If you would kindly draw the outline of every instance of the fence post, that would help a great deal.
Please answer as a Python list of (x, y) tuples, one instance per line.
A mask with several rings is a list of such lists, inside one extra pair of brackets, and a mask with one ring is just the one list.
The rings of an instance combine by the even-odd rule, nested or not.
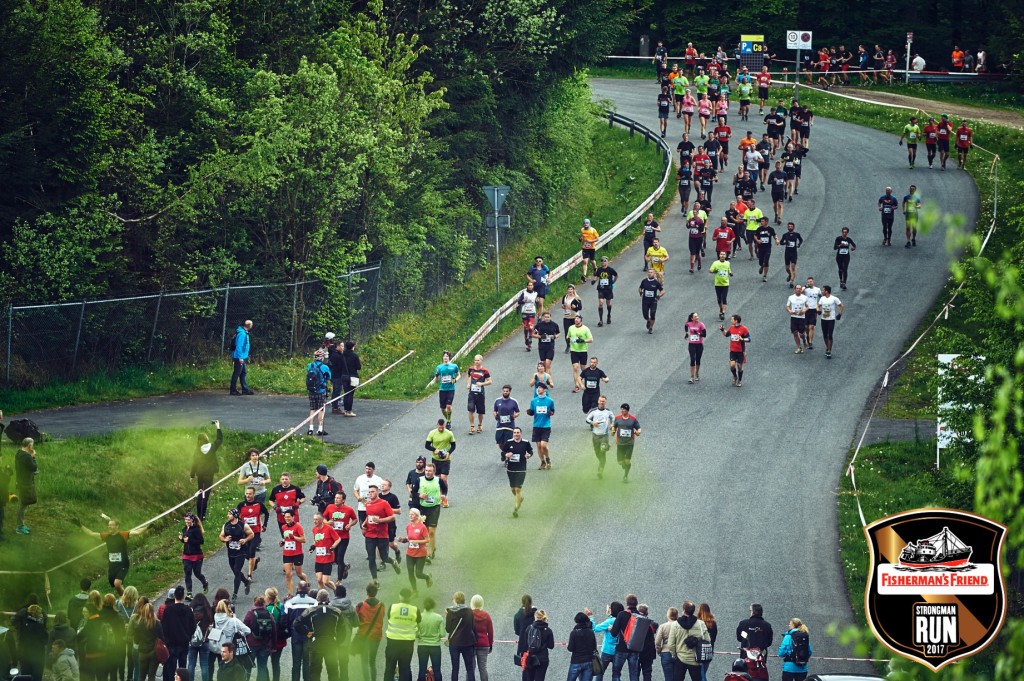
[(86, 305), (86, 301), (83, 299), (80, 311), (80, 315), (77, 332), (72, 366), (72, 372), (76, 371), (77, 360), (79, 349), (81, 333), (84, 320), (84, 316)]
[(228, 282), (225, 287), (225, 298), (222, 322), (222, 351), (224, 351), (226, 347), (226, 329), (227, 319), (230, 288), (230, 283)]
[(294, 284), (293, 295), (292, 320), (291, 329), (291, 333), (289, 355), (294, 353), (297, 319), (297, 305), (299, 282), (297, 279)]
[(13, 320), (13, 304), (8, 304), (8, 311), (7, 335), (6, 374), (6, 384), (10, 387), (11, 379), (11, 366), (12, 362), (11, 358), (12, 346)]
[(346, 309), (346, 338), (352, 338), (352, 284), (352, 270), (351, 265), (347, 265), (347, 286)]
[(380, 321), (381, 319), (381, 315), (379, 307), (379, 296), (381, 279), (383, 275), (383, 260), (377, 269), (378, 274), (377, 275), (375, 289), (374, 316), (374, 326), (370, 333), (376, 333), (381, 327)]
[(150, 340), (147, 353), (147, 362), (150, 362), (152, 353), (153, 345), (158, 324), (162, 300), (164, 293), (162, 289), (157, 302), (152, 328)]
[(609, 120), (609, 128), (613, 127), (614, 123), (614, 114), (613, 112), (609, 112), (608, 116)]

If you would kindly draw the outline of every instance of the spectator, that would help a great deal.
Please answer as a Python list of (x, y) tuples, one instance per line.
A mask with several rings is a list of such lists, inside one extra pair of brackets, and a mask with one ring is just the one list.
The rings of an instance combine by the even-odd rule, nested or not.
[(355, 341), (348, 340), (343, 343), (338, 342), (331, 351), (329, 358), (331, 371), (335, 378), (333, 385), (332, 400), (342, 394), (342, 406), (335, 402), (331, 413), (340, 414), (349, 417), (355, 417), (356, 414), (353, 410), (354, 392), (359, 383), (359, 372), (362, 368), (360, 360), (355, 351)]
[(925, 60), (917, 53), (915, 53), (911, 62), (911, 66), (912, 70), (916, 72), (921, 72), (925, 70), (926, 64)]
[(364, 681), (377, 681), (376, 660), (383, 633), (384, 605), (377, 599), (378, 587), (376, 582), (370, 582), (366, 588), (367, 598), (355, 607), (359, 618), (359, 626), (353, 641), (353, 654), (362, 656), (360, 670)]
[[(122, 622), (122, 628), (126, 630), (129, 622), (138, 605), (140, 598), (137, 588), (133, 586), (128, 586), (115, 606)], [(125, 647), (126, 661), (124, 679), (129, 680), (134, 679), (135, 670), (137, 666), (138, 655), (130, 641), (125, 636)], [(80, 646), (76, 645), (76, 650), (80, 651)], [(212, 612), (210, 620), (212, 623)], [(208, 678), (203, 681), (210, 681)]]
[[(247, 383), (247, 367), (250, 351), (250, 333), (254, 323), (250, 320), (246, 320), (243, 325), (237, 327), (233, 345), (232, 359), (234, 367), (230, 387), (230, 395), (253, 395)], [(236, 389), (240, 382), (241, 392)]]
[(218, 681), (245, 681), (248, 675), (247, 671), (237, 659), (235, 645), (229, 641), (221, 645), (220, 663), (217, 675)]
[(813, 653), (809, 639), (807, 626), (798, 618), (792, 618), (789, 622), (789, 629), (785, 634), (778, 650), (778, 655), (783, 661), (783, 670), (782, 681), (804, 681), (808, 673), (808, 662)]
[[(284, 629), (291, 632), (291, 658), (292, 664), (291, 681), (298, 681), (308, 675), (308, 655), (306, 651), (307, 637), (296, 625), (299, 619), (308, 608), (316, 605), (316, 601), (309, 596), (309, 584), (303, 580), (298, 583), (296, 595), (288, 599), (283, 606), (282, 620), (284, 624)], [(305, 667), (306, 673), (302, 674)]]
[[(637, 596), (629, 593), (626, 598), (626, 609), (617, 614), (614, 624), (609, 628), (609, 633), (617, 638), (613, 666), (613, 679), (621, 678), (621, 670), (624, 665), (628, 663), (629, 677), (631, 681), (636, 681), (639, 677), (639, 652), (631, 651), (627, 648), (627, 643), (623, 635), (627, 624), (632, 616), (638, 614), (637, 605), (639, 604)], [(692, 681), (699, 681), (695, 677)]]
[(676, 624), (678, 617), (678, 608), (672, 607), (668, 609), (666, 616), (668, 620), (661, 624), (658, 628), (655, 635), (655, 649), (659, 656), (665, 678), (665, 681), (674, 681), (674, 655), (671, 650), (667, 648), (668, 636), (670, 631)]
[(987, 52), (983, 49), (979, 49), (977, 53), (976, 59), (975, 70), (978, 73), (982, 73), (986, 72), (987, 68)]
[(164, 635), (163, 639), (169, 651), (169, 658), (163, 665), (163, 681), (174, 681), (174, 669), (187, 666), (189, 642), (195, 629), (195, 621), (192, 608), (184, 603), (185, 591), (184, 586), (178, 585), (173, 591), (174, 602), (165, 608), (161, 621)]
[(601, 645), (601, 655), (602, 671), (598, 678), (601, 679), (608, 666), (614, 662), (615, 654), (618, 638), (610, 633), (610, 629), (614, 624), (619, 614), (626, 609), (620, 602), (614, 601), (606, 609), (607, 619), (594, 627), (595, 632), (603, 632), (603, 639)]
[[(712, 646), (716, 643), (718, 632), (718, 628), (716, 619), (712, 613), (709, 604), (702, 603), (697, 607), (696, 616), (705, 623), (709, 633)], [(703, 681), (707, 681), (708, 677), (707, 672), (712, 660), (709, 660), (702, 663), (702, 674)]]
[(466, 607), (464, 593), (460, 591), (453, 594), (453, 605), (446, 610), (445, 629), (448, 635), (452, 665), (452, 681), (459, 681), (460, 656), (466, 668), (466, 677), (468, 681), (475, 681), (474, 667), (476, 636), (472, 611)]
[(575, 625), (568, 638), (567, 649), (571, 655), (567, 681), (591, 681), (593, 672), (592, 662), (596, 647), (596, 640), (592, 622), (592, 613), (588, 608), (574, 616)]
[(55, 681), (79, 681), (79, 665), (73, 649), (67, 646), (63, 639), (58, 638), (51, 643), (51, 652), (53, 661), (52, 666)]
[(554, 648), (554, 638), (553, 633), (548, 625), (546, 612), (542, 610), (537, 610), (534, 615), (535, 619), (533, 623), (527, 627), (519, 640), (519, 654), (529, 652), (528, 659), (522, 674), (523, 681), (544, 681), (549, 664), (549, 651)]
[[(214, 629), (221, 633), (214, 645), (232, 643), (232, 659), (236, 659), (237, 650), (234, 645), (236, 634), (240, 634), (244, 637), (249, 635), (252, 631), (242, 621), (237, 618), (228, 600), (222, 600), (217, 605), (214, 616)], [(220, 668), (216, 676), (219, 680), (224, 667)], [(242, 660), (237, 662), (242, 665)], [(222, 663), (224, 662), (222, 654)]]
[(521, 634), (523, 629), (533, 621), (536, 609), (532, 604), (532, 598), (529, 594), (524, 594), (521, 599), (521, 608), (515, 614), (513, 620), (514, 628), (514, 632), (517, 637)]
[(102, 603), (99, 613), (100, 620), (109, 625), (112, 637), (105, 667), (109, 679), (117, 679), (119, 673), (123, 673), (125, 665), (126, 647), (126, 627), (125, 622), (117, 611), (117, 601), (114, 594), (108, 593), (103, 596)]
[(191, 675), (187, 669), (183, 668), (179, 668), (174, 671), (174, 681), (191, 681)]
[[(269, 659), (271, 674), (271, 681), (280, 681), (281, 672), (280, 661), (282, 652), (287, 643), (288, 635), (287, 622), (284, 621), (284, 609), (280, 602), (277, 589), (269, 586), (264, 593), (264, 597), (267, 610), (273, 616), (277, 630), (277, 636), (274, 647), (271, 651)], [(204, 678), (204, 681), (210, 680)]]
[(327, 666), (329, 679), (337, 668), (336, 638), (340, 614), (329, 605), (331, 594), (324, 588), (317, 592), (316, 605), (305, 610), (299, 619), (292, 625), (294, 629), (307, 638), (306, 653), (308, 665), (306, 679), (320, 680), (323, 667)]
[[(156, 618), (151, 603), (145, 601), (139, 605), (129, 624), (129, 638), (138, 649), (138, 681), (155, 681), (158, 663), (155, 654), (155, 639), (163, 637), (162, 625)], [(94, 639), (98, 641), (102, 639), (98, 634)], [(92, 618), (86, 623), (92, 622)]]
[(418, 651), (418, 674), (417, 681), (426, 681), (426, 677), (428, 666), (432, 668), (433, 681), (443, 681), (441, 666), (441, 641), (444, 635), (444, 619), (439, 613), (433, 612), (437, 602), (432, 598), (427, 596), (423, 603), (423, 610), (417, 631)]
[[(640, 674), (645, 681), (651, 681), (653, 661), (657, 658), (657, 654), (655, 646), (655, 628), (652, 623), (648, 628), (645, 636), (643, 649), (640, 652), (638, 659)], [(649, 617), (649, 607), (645, 604), (640, 604), (637, 608), (639, 614), (644, 617)]]
[(325, 363), (327, 358), (325, 350), (319, 349), (314, 354), (314, 360), (306, 366), (306, 386), (309, 405), (309, 418), (307, 435), (313, 435), (314, 420), (319, 420), (318, 436), (328, 435), (324, 428), (325, 407), (327, 386), (332, 376), (331, 370)]
[(411, 604), (412, 592), (411, 588), (401, 588), (398, 601), (391, 605), (388, 613), (387, 640), (385, 656), (384, 678), (388, 680), (397, 677), (401, 681), (411, 681), (411, 666), (420, 616), (418, 608)]
[(336, 636), (338, 673), (337, 679), (348, 679), (348, 663), (353, 630), (358, 626), (359, 621), (358, 616), (350, 598), (347, 597), (347, 588), (339, 582), (335, 587), (334, 598), (330, 601), (331, 605), (340, 615)]
[(22, 446), (15, 455), (15, 472), (17, 493), (19, 498), (16, 533), (26, 535), (31, 533), (25, 522), (25, 513), (30, 505), (34, 505), (37, 501), (35, 483), (35, 479), (38, 469), (33, 438), (23, 438)]
[(483, 598), (479, 594), (473, 596), (471, 600), (471, 608), (473, 612), (474, 628), (476, 635), (475, 653), (477, 668), (477, 675), (480, 681), (488, 681), (489, 677), (487, 667), (488, 655), (492, 652), (494, 640), (494, 632), (492, 620), (488, 613), (483, 610)]
[(951, 59), (952, 71), (963, 71), (965, 53), (958, 45), (954, 45), (951, 55)]
[(223, 434), (219, 423), (216, 419), (213, 423), (217, 431), (215, 441), (211, 444), (208, 435), (202, 432), (197, 435), (197, 443), (189, 478), (197, 480), (196, 508), (196, 514), (201, 521), (205, 521), (209, 498), (209, 490), (218, 474), (219, 470), (219, 463), (217, 452), (223, 441)]
[(19, 620), (16, 630), (21, 674), (30, 677), (34, 681), (42, 681), (47, 651), (48, 639), (46, 624), (46, 617), (41, 607), (37, 604), (32, 604), (27, 607), (24, 617)]
[[(92, 584), (91, 580), (87, 578), (83, 578), (80, 582), (80, 592), (70, 599), (67, 608), (67, 616), (68, 622), (73, 629), (77, 630), (82, 618), (82, 610), (86, 603)], [(75, 648), (73, 640), (64, 639), (67, 648)]]
[(85, 615), (76, 639), (79, 662), (80, 676), (85, 680), (97, 680), (106, 679), (112, 665), (109, 658), (118, 653), (114, 648), (115, 635), (108, 622), (100, 617), (100, 607), (94, 607), (99, 592), (92, 591), (90, 595), (90, 604), (84, 609)]
[(696, 617), (695, 613), (696, 605), (688, 600), (683, 603), (682, 614), (677, 621), (677, 626), (670, 630), (667, 646), (675, 655), (676, 680), (682, 681), (688, 672), (691, 681), (701, 681), (702, 667), (697, 661), (697, 649), (702, 642), (710, 642), (710, 636), (703, 621)]
[(195, 595), (190, 604), (192, 628), (187, 656), (187, 669), (191, 678), (198, 680), (195, 669), (198, 663), (203, 681), (211, 681), (211, 652), (206, 644), (206, 638), (214, 620), (214, 613), (205, 594), (200, 593)]
[(768, 672), (765, 663), (768, 650), (774, 639), (772, 627), (763, 617), (763, 605), (754, 602), (750, 609), (750, 617), (740, 622), (736, 630), (736, 640), (740, 643), (741, 656), (747, 663), (747, 671), (752, 679), (768, 679)]
[[(73, 651), (77, 633), (74, 627), (70, 625), (67, 613), (60, 611), (55, 614), (53, 622), (53, 628), (49, 631), (48, 641), (51, 646), (58, 640), (62, 641), (65, 648), (71, 648)], [(76, 676), (77, 674), (77, 662), (76, 664)]]
[(975, 69), (975, 59), (972, 52), (968, 49), (965, 49), (964, 62), (963, 71), (967, 73), (973, 73)]

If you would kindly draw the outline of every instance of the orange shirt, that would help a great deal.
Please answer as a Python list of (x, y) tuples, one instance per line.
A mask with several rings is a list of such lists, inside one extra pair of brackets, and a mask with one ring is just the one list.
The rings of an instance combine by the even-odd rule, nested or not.
[(587, 250), (594, 249), (599, 236), (598, 232), (592, 227), (581, 229), (581, 236), (582, 248)]
[(739, 150), (742, 152), (746, 151), (749, 148), (755, 148), (757, 144), (757, 140), (752, 137), (744, 137), (739, 143)]
[(962, 50), (955, 50), (951, 53), (951, 57), (953, 65), (957, 67), (963, 67), (964, 53)]

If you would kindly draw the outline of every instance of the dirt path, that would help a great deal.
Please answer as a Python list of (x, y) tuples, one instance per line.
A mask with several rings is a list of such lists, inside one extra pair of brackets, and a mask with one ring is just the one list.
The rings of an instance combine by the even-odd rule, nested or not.
[(1024, 115), (1009, 111), (942, 102), (875, 90), (868, 88), (843, 88), (837, 92), (884, 104), (895, 104), (916, 107), (937, 118), (942, 113), (949, 113), (955, 120), (964, 117), (1008, 126), (1024, 130)]

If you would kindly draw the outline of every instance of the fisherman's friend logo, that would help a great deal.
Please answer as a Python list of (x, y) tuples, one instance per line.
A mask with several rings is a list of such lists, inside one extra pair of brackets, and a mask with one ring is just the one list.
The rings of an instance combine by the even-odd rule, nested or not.
[(936, 670), (957, 659), (977, 653), (992, 641), (1003, 624), (1006, 603), (1000, 563), (1005, 527), (986, 518), (962, 511), (939, 509), (920, 509), (883, 518), (865, 528), (870, 550), (871, 566), (865, 597), (867, 618), (877, 638), (893, 651)]

